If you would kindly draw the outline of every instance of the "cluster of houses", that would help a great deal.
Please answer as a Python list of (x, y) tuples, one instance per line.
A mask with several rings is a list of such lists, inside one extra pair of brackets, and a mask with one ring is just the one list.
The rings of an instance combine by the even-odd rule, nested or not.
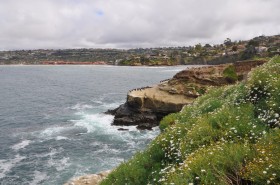
[(207, 58), (213, 59), (225, 56), (230, 56), (237, 55), (245, 51), (249, 48), (257, 55), (264, 56), (268, 53), (279, 54), (280, 47), (280, 35), (277, 35), (268, 37), (264, 36), (260, 36), (248, 41), (231, 42), (228, 38), (230, 42), (218, 45), (213, 45), (207, 44), (204, 46), (199, 45), (194, 46), (179, 48), (181, 47), (175, 48), (161, 48), (150, 50), (150, 52), (145, 54), (139, 55), (132, 55), (126, 58), (132, 62), (140, 62), (143, 58), (149, 61), (157, 60), (162, 62), (169, 61), (180, 63), (181, 62), (177, 60), (186, 61), (191, 61), (196, 59), (194, 58)]
[[(231, 42), (231, 39), (226, 39), (223, 44), (215, 45), (206, 44), (205, 47), (198, 43), (196, 46), (180, 47), (149, 48), (142, 48), (125, 50), (111, 49), (76, 49), (54, 50), (46, 50), (42, 49), (34, 50), (1, 51), (0, 52), (0, 64), (17, 63), (48, 64), (48, 65), (55, 64), (77, 64), (77, 62), (85, 64), (93, 64), (88, 61), (104, 61), (109, 64), (122, 65), (155, 65), (168, 65), (185, 64), (194, 61), (194, 63), (200, 59), (207, 60), (215, 59), (226, 56), (235, 56), (249, 49), (257, 55), (264, 56), (268, 53), (273, 54), (280, 54), (280, 35), (276, 35), (274, 36), (260, 36), (248, 41)], [(71, 62), (64, 62), (66, 61), (73, 61)]]

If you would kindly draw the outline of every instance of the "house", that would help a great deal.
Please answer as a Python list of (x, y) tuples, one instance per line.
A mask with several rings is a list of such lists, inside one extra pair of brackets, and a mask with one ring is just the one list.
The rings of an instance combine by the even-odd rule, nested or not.
[(262, 53), (267, 51), (268, 49), (269, 48), (262, 46), (258, 46), (260, 47), (255, 47), (256, 52), (258, 53)]

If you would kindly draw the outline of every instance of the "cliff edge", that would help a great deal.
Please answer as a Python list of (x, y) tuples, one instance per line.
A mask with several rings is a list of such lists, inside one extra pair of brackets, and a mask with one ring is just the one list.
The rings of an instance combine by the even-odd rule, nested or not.
[(254, 184), (271, 184), (275, 185), (280, 183), (280, 159), (280, 87), (280, 56), (275, 56), (267, 63), (254, 69), (248, 74), (248, 78), (244, 82), (209, 89), (204, 95), (199, 97), (190, 105), (184, 107), (180, 112), (171, 114), (163, 118), (160, 123), (161, 133), (142, 151), (137, 153), (128, 161), (121, 164), (109, 174), (107, 178), (102, 181), (100, 185), (125, 184), (141, 185), (144, 184), (174, 184), (178, 185), (185, 184), (241, 184), (245, 185)]
[(150, 129), (153, 127), (158, 125), (160, 120), (166, 115), (172, 113), (180, 111), (184, 105), (190, 104), (199, 96), (205, 93), (209, 86), (221, 86), (236, 83), (234, 82), (245, 80), (251, 69), (267, 62), (263, 60), (258, 60), (256, 61), (242, 61), (231, 64), (227, 64), (212, 66), (207, 66), (195, 68), (188, 68), (178, 73), (173, 78), (160, 82), (157, 86), (140, 88), (129, 91), (127, 95), (127, 101), (114, 110), (107, 111), (115, 116), (113, 123), (113, 125), (120, 125), (124, 126), (137, 125), (137, 128), (142, 129)]

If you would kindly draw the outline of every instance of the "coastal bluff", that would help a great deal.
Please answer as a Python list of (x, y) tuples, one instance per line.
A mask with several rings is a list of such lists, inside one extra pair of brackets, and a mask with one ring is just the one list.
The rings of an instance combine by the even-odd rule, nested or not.
[(182, 109), (183, 106), (190, 104), (199, 96), (205, 93), (210, 86), (221, 86), (235, 83), (239, 81), (246, 80), (248, 74), (252, 68), (259, 66), (265, 63), (265, 60), (252, 60), (248, 61), (242, 61), (231, 64), (226, 64), (211, 66), (207, 66), (192, 68), (188, 68), (176, 74), (173, 78), (162, 81), (157, 85), (150, 87), (137, 88), (128, 92), (126, 102), (113, 110), (109, 110), (106, 112), (115, 116), (112, 125), (127, 126), (136, 125), (138, 129), (152, 129), (152, 127), (158, 126), (160, 120), (165, 116), (171, 113), (178, 112)]

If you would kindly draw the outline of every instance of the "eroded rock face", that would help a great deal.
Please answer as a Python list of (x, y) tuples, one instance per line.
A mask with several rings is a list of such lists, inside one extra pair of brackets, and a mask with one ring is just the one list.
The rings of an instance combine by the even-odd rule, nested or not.
[[(120, 106), (116, 110), (107, 111), (115, 116), (113, 123), (113, 125), (120, 125), (124, 126), (137, 125), (137, 128), (142, 129), (150, 129), (153, 127), (158, 125), (162, 117), (168, 114), (180, 111), (184, 105), (192, 103), (196, 98), (207, 91), (207, 87), (212, 86), (220, 86), (230, 84), (246, 79), (248, 72), (253, 68), (267, 62), (265, 61), (245, 61), (243, 62), (237, 62), (233, 64), (227, 64), (215, 66), (207, 66), (196, 68), (187, 69), (178, 73), (171, 79), (163, 82), (153, 87), (146, 87), (133, 90), (128, 93), (126, 103)], [(230, 68), (231, 72), (229, 75), (224, 72)]]
[(108, 176), (111, 171), (109, 170), (107, 171), (101, 172), (97, 174), (92, 174), (78, 177), (64, 184), (65, 185), (96, 185), (100, 184), (101, 181)]
[(150, 129), (153, 127), (158, 125), (159, 118), (158, 118), (156, 114), (149, 110), (145, 111), (142, 110), (135, 107), (131, 106), (127, 103), (123, 104), (113, 111), (112, 111), (115, 116), (114, 120), (113, 125), (124, 126), (131, 126), (133, 125), (138, 126), (139, 129)]

